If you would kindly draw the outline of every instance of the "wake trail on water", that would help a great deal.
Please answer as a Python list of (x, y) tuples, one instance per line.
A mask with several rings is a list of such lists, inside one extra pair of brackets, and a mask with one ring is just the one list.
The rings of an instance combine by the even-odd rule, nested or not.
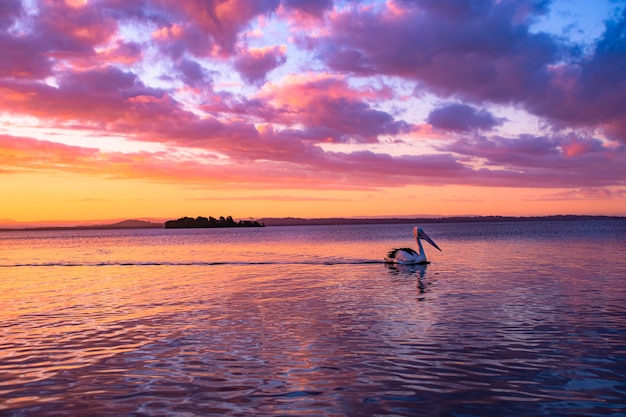
[(73, 262), (58, 262), (26, 263), (0, 264), (0, 268), (46, 267), (105, 267), (116, 266), (120, 267), (145, 266), (244, 266), (267, 265), (327, 265), (331, 266), (336, 265), (356, 265), (379, 264), (384, 264), (385, 260), (317, 260), (315, 261), (220, 261), (198, 262), (130, 262), (81, 262), (77, 263)]

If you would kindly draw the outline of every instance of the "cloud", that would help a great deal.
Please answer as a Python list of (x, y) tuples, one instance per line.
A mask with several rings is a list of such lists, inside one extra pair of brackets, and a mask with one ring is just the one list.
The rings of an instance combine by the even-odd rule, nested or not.
[(463, 132), (478, 130), (490, 130), (501, 124), (503, 120), (495, 117), (488, 110), (484, 109), (478, 110), (470, 106), (460, 103), (451, 103), (442, 106), (430, 112), (427, 118), (428, 123), (437, 128), (450, 131)]
[(116, 33), (118, 28), (117, 21), (109, 16), (97, 7), (73, 7), (67, 2), (39, 2), (36, 23), (33, 27), (35, 35), (39, 37), (39, 41), (45, 44), (48, 53), (58, 57), (64, 57), (79, 54), (93, 54), (95, 46), (107, 43)]
[(135, 74), (123, 71), (113, 66), (108, 66), (101, 68), (84, 71), (67, 71), (58, 77), (58, 87), (39, 82), (24, 82), (12, 80), (0, 81), (0, 88), (12, 92), (6, 95), (0, 106), (1, 111), (12, 114), (27, 114), (44, 119), (62, 121), (78, 121), (94, 125), (106, 126), (106, 123), (115, 121), (123, 117), (137, 108), (138, 97), (163, 98), (165, 93), (161, 90), (147, 87)]
[(120, 26), (125, 25), (138, 32), (155, 27), (152, 40), (162, 53), (177, 61), (190, 54), (196, 57), (225, 57), (237, 54), (236, 44), (240, 33), (245, 30), (253, 19), (273, 13), (279, 7), (279, 0), (261, 0), (257, 1), (241, 0), (190, 0), (182, 2), (174, 0), (141, 0), (130, 2), (119, 0), (105, 0), (73, 6), (72, 2), (56, 1), (37, 1), (33, 3), (34, 9), (27, 14), (18, 0), (5, 0), (0, 6), (0, 28), (7, 28), (19, 21), (20, 31), (2, 32), (0, 43), (3, 51), (22, 46), (23, 59), (15, 62), (16, 67), (27, 55), (31, 60), (62, 59), (68, 62), (95, 56), (100, 48), (112, 42), (119, 36)]
[(521, 16), (521, 9), (526, 2), (483, 2), (474, 2), (480, 5), (480, 13), (468, 13), (462, 2), (454, 2), (455, 7), (435, 7), (430, 1), (431, 9), (418, 7), (421, 2), (399, 2), (407, 7), (400, 10), (388, 7), (380, 9), (369, 8), (351, 9), (334, 15), (331, 20), (331, 31), (326, 35), (309, 38), (324, 61), (335, 70), (352, 72), (362, 75), (381, 74), (394, 75), (416, 80), (425, 88), (441, 95), (458, 95), (478, 100), (507, 101), (513, 96), (526, 94), (542, 87), (540, 76), (546, 64), (556, 62), (558, 49), (551, 38), (542, 34), (533, 34), (528, 31), (529, 19)]
[(180, 75), (180, 79), (187, 85), (196, 88), (205, 88), (212, 83), (209, 75), (207, 73), (199, 63), (193, 60), (187, 59), (182, 59), (177, 67)]
[(22, 7), (21, 0), (4, 0), (0, 5), (0, 28), (4, 29), (10, 27), (20, 16), (22, 12)]
[[(474, 143), (456, 144), (454, 150), (467, 154), (487, 161), (483, 166), (475, 165), (475, 159), (467, 160), (457, 158), (453, 153), (393, 156), (369, 151), (361, 151), (348, 153), (325, 151), (316, 146), (294, 141), (281, 142), (282, 138), (272, 132), (260, 132), (259, 140), (228, 145), (228, 141), (219, 142), (219, 146), (231, 154), (229, 159), (218, 158), (212, 153), (195, 152), (192, 156), (174, 152), (106, 152), (95, 149), (6, 135), (0, 135), (0, 162), (6, 175), (15, 172), (38, 172), (59, 171), (114, 178), (128, 178), (150, 181), (210, 185), (217, 188), (247, 189), (251, 186), (270, 189), (368, 190), (417, 184), (438, 185), (452, 184), (480, 186), (552, 188), (559, 187), (603, 188), (626, 185), (622, 151), (603, 156), (599, 149), (590, 150), (587, 155), (577, 155), (568, 163), (559, 153), (559, 147), (568, 140), (554, 140), (552, 147), (543, 147), (533, 140), (523, 138), (513, 145), (510, 140), (488, 141), (480, 147)], [(513, 160), (498, 151), (504, 147), (526, 155)], [(263, 152), (255, 153), (246, 147), (256, 144)], [(588, 175), (600, 169), (604, 170), (601, 175)], [(541, 150), (552, 149), (546, 157)], [(255, 163), (242, 163), (247, 159)]]
[(626, 195), (626, 190), (596, 187), (589, 187), (587, 188), (582, 188), (563, 191), (556, 193), (551, 193), (529, 198), (529, 200), (536, 201), (559, 201), (602, 200), (606, 200), (624, 198)]
[(112, 201), (111, 199), (95, 198), (80, 198), (78, 199), (66, 199), (65, 201), (77, 203), (96, 203), (98, 204), (104, 202), (108, 202)]
[(487, 102), (505, 104), (514, 103), (551, 122), (557, 128), (573, 125), (590, 128), (601, 127), (613, 138), (626, 142), (626, 111), (621, 103), (626, 93), (626, 10), (607, 24), (607, 29), (591, 54), (584, 55), (581, 48), (549, 34), (531, 31), (531, 25), (537, 17), (546, 13), (549, 1), (511, 1), (445, 2), (405, 0), (387, 3), (385, 7), (356, 7), (333, 13), (330, 18), (330, 29), (319, 35), (308, 35), (299, 43), (316, 51), (322, 60), (334, 70), (365, 76), (381, 75), (396, 76), (416, 82), (420, 89), (445, 97), (453, 97), (471, 103)]
[(221, 1), (217, 0), (187, 0), (183, 2), (175, 0), (164, 0), (160, 1), (146, 1), (146, 7), (139, 11), (131, 5), (128, 13), (134, 17), (155, 22), (162, 29), (159, 36), (155, 38), (161, 45), (161, 50), (176, 58), (181, 58), (186, 51), (198, 57), (215, 56), (230, 56), (236, 53), (235, 45), (239, 34), (254, 18), (274, 12), (279, 4), (279, 0), (260, 0), (256, 1), (240, 0)]
[[(626, 154), (624, 146), (610, 147), (597, 139), (578, 136), (572, 134), (546, 137), (523, 135), (516, 138), (492, 137), (482, 137), (462, 138), (447, 145), (443, 145), (438, 148), (446, 152), (451, 152), (474, 159), (475, 163), (501, 170), (520, 174), (519, 184), (541, 187), (551, 186), (557, 187), (578, 186), (595, 187), (626, 184), (626, 167), (622, 162)], [(512, 182), (509, 186), (515, 186)]]
[(240, 74), (245, 81), (251, 84), (259, 83), (265, 81), (267, 73), (278, 67), (286, 62), (286, 48), (281, 46), (274, 47), (258, 48), (252, 48), (239, 54), (235, 59), (234, 63), (234, 67)]
[(289, 10), (295, 10), (318, 18), (322, 17), (324, 13), (331, 10), (333, 6), (333, 0), (283, 0), (282, 2), (285, 7)]
[(41, 141), (29, 138), (0, 135), (0, 165), (6, 168), (6, 172), (10, 173), (50, 171), (50, 170), (83, 173), (89, 171), (93, 172), (97, 167), (90, 165), (97, 160), (98, 150), (65, 145), (47, 141)]
[[(204, 184), (328, 189), (370, 189), (418, 184), (526, 187), (563, 187), (598, 191), (624, 185), (626, 130), (626, 16), (623, 11), (608, 21), (603, 35), (587, 48), (533, 29), (533, 22), (548, 11), (549, 1), (477, 1), (393, 0), (376, 3), (280, 0), (159, 0), (79, 2), (6, 0), (0, 4), (0, 111), (3, 117), (15, 116), (38, 120), (38, 128), (65, 128), (167, 146), (173, 152), (99, 152), (89, 141), (101, 140), (95, 134), (85, 138), (79, 148), (10, 134), (0, 137), (3, 172), (59, 170), (114, 177)], [(495, 103), (535, 114), (548, 134), (505, 133), (503, 122), (489, 107)], [(428, 112), (432, 102), (443, 103)]]
[(301, 130), (293, 129), (286, 130), (291, 134), (312, 141), (341, 143), (352, 142), (376, 142), (381, 135), (394, 135), (410, 129), (410, 124), (396, 119), (389, 113), (373, 108), (368, 101), (375, 101), (377, 96), (387, 94), (387, 90), (377, 91), (372, 89), (360, 91), (349, 86), (345, 79), (326, 74), (310, 75), (305, 74), (286, 78), (283, 83), (269, 86), (260, 93), (258, 98), (274, 108), (271, 113), (264, 112), (263, 116), (271, 118), (273, 122), (291, 126), (303, 126)]
[(132, 65), (138, 62), (142, 59), (143, 55), (140, 45), (134, 42), (127, 42), (117, 40), (110, 47), (104, 48), (99, 52), (97, 54), (86, 67), (96, 67), (100, 65), (104, 62), (111, 64)]
[(468, 170), (452, 158), (439, 155), (395, 158), (369, 152), (349, 154), (325, 152), (318, 148), (302, 149), (302, 152), (287, 151), (281, 163), (270, 160), (259, 159), (252, 166), (226, 161), (218, 161), (212, 156), (195, 155), (192, 159), (162, 152), (137, 152), (133, 153), (103, 152), (96, 149), (73, 146), (21, 137), (2, 135), (0, 139), (0, 163), (11, 172), (35, 172), (60, 171), (119, 178), (130, 178), (154, 181), (172, 181), (225, 186), (235, 184), (235, 188), (254, 184), (277, 188), (354, 189), (373, 189), (405, 179), (442, 176), (446, 178), (462, 177)]
[[(515, 104), (545, 119), (558, 129), (571, 126), (588, 129), (601, 128), (610, 139), (626, 141), (626, 119), (622, 103), (626, 90), (626, 61), (625, 10), (608, 21), (604, 33), (587, 55), (581, 47), (554, 36), (530, 30), (536, 19), (547, 13), (550, 1), (464, 1), (397, 0), (378, 5), (354, 3), (342, 8), (332, 1), (268, 0), (252, 2), (247, 0), (205, 1), (144, 0), (135, 2), (108, 0), (78, 6), (71, 2), (35, 2), (35, 11), (26, 11), (18, 0), (6, 0), (0, 8), (0, 25), (8, 29), (0, 33), (0, 48), (5, 59), (0, 61), (0, 78), (42, 81), (48, 77), (63, 77), (68, 69), (93, 70), (116, 64), (126, 72), (136, 72), (134, 65), (155, 48), (161, 52), (161, 59), (171, 59), (175, 77), (193, 89), (212, 83), (202, 60), (212, 58), (224, 64), (231, 62), (247, 83), (261, 85), (271, 71), (286, 62), (287, 54), (281, 45), (250, 47), (242, 34), (259, 18), (287, 18), (274, 13), (281, 8), (318, 17), (315, 30), (297, 36), (296, 46), (311, 48), (332, 71), (363, 76), (395, 76), (415, 83), (418, 91), (427, 91), (456, 102), (484, 108), (486, 103)], [(336, 124), (327, 131), (316, 126), (318, 136), (327, 136), (332, 141), (373, 141), (378, 135), (402, 132), (389, 116), (367, 103), (340, 99), (327, 101), (328, 112), (345, 111), (346, 121), (359, 119), (381, 127), (378, 132), (362, 132), (349, 122), (344, 133)], [(152, 30), (152, 38), (144, 43), (120, 39), (123, 29), (139, 33)], [(473, 129), (473, 126), (454, 126), (453, 130)]]
[(269, 201), (298, 202), (327, 202), (350, 201), (348, 198), (333, 198), (309, 196), (283, 195), (252, 195), (243, 197), (229, 196), (225, 197), (215, 196), (211, 196), (188, 199), (194, 201)]
[(611, 138), (626, 143), (626, 109), (623, 104), (626, 96), (626, 8), (620, 15), (606, 23), (606, 29), (597, 43), (593, 52), (574, 61), (556, 65), (550, 70), (551, 83), (544, 93), (527, 102), (527, 109), (551, 120), (556, 126), (599, 127)]
[(44, 54), (45, 50), (30, 36), (20, 37), (16, 37), (9, 35), (4, 31), (0, 33), (0, 51), (2, 51), (3, 58), (0, 62), (0, 77), (3, 78), (7, 77), (21, 79), (41, 79), (51, 74), (52, 70), (52, 60)]
[[(463, 0), (451, 0), (444, 2), (436, 0), (400, 0), (399, 3), (408, 7), (413, 6), (439, 15), (443, 15), (451, 18), (465, 20), (479, 17), (484, 14), (489, 12), (494, 3), (490, 0), (480, 0), (468, 2)], [(528, 15), (538, 15), (545, 14), (548, 10), (549, 1), (544, 0), (534, 1), (523, 0), (517, 2), (517, 15), (518, 19), (526, 19)]]

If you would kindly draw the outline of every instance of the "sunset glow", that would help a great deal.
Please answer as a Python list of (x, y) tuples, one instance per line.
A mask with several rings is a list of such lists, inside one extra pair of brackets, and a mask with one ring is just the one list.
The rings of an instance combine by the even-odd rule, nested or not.
[(231, 215), (235, 218), (460, 215), (626, 214), (626, 5), (624, 1), (488, 0), (465, 2), (418, 0), (355, 1), (321, 0), (144, 0), (138, 3), (113, 0), (4, 0), (0, 5), (0, 188), (0, 227), (20, 222), (82, 222), (123, 218), (164, 219), (185, 216)]

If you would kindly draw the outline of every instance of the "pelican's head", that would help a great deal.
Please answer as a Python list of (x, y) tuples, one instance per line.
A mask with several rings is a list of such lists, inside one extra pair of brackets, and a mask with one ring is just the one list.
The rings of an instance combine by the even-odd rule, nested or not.
[(441, 250), (435, 242), (425, 233), (423, 229), (418, 227), (414, 227), (413, 231), (415, 239), (417, 240), (419, 239), (423, 239), (437, 249), (441, 251)]

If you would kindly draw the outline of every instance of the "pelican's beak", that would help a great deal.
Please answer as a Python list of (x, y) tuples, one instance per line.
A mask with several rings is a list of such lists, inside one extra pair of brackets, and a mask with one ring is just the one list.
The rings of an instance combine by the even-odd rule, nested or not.
[(427, 241), (429, 243), (437, 249), (441, 251), (441, 250), (438, 246), (425, 232), (421, 231), (420, 233), (420, 237)]

